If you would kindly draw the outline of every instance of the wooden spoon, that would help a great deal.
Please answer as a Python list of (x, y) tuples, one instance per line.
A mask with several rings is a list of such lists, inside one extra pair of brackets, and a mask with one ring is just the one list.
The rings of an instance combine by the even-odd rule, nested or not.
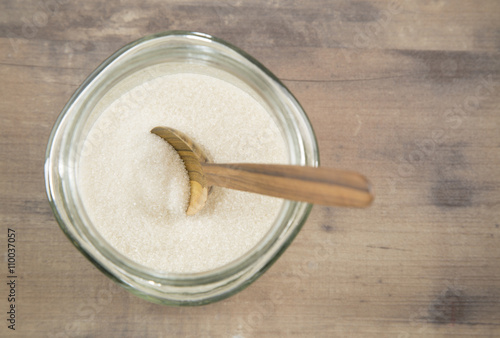
[(372, 202), (374, 197), (371, 193), (370, 184), (366, 178), (358, 173), (328, 168), (287, 165), (249, 164), (240, 163), (222, 164), (210, 163), (201, 149), (185, 134), (172, 128), (164, 127), (155, 127), (151, 132), (161, 137), (173, 146), (183, 160), (189, 175), (191, 195), (186, 215), (193, 215), (203, 208), (213, 185), (293, 200), (331, 206), (368, 207)]

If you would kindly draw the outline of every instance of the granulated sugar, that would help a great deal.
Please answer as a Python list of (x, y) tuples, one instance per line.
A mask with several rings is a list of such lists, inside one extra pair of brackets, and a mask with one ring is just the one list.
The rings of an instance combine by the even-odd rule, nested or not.
[(225, 81), (206, 75), (183, 73), (156, 78), (125, 93), (105, 110), (91, 129), (79, 161), (78, 184), (86, 211), (98, 231), (117, 250), (131, 259), (156, 270), (180, 273), (205, 271), (222, 266), (240, 257), (258, 243), (270, 228), (281, 206), (281, 199), (214, 187), (205, 208), (193, 216), (185, 216), (189, 196), (189, 181), (183, 162), (173, 148), (164, 140), (149, 131), (156, 126), (168, 126), (184, 132), (202, 147), (215, 163), (243, 162), (266, 163), (286, 163), (285, 144), (274, 121), (259, 103), (244, 91)]

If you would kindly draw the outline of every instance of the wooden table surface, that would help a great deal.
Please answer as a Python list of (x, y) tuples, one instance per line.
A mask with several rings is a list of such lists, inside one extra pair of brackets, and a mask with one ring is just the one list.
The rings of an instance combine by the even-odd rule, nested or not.
[[(0, 209), (2, 267), (0, 275), (0, 337), (119, 337), (220, 336), (227, 337), (334, 336), (365, 337), (500, 336), (500, 2), (495, 0), (297, 1), (272, 0), (246, 1), (133, 1), (4, 0), (0, 4)], [(315, 207), (306, 225), (286, 253), (256, 283), (229, 299), (203, 307), (179, 308), (156, 305), (133, 296), (106, 278), (74, 248), (59, 228), (46, 201), (43, 172), (45, 147), (53, 124), (71, 94), (96, 66), (122, 45), (145, 35), (174, 28), (210, 33), (243, 48), (274, 72), (292, 91), (305, 108), (317, 133), (323, 165), (359, 170), (372, 180), (377, 201), (367, 210)], [(7, 236), (9, 227), (16, 233), (16, 331), (8, 330), (8, 301)]]

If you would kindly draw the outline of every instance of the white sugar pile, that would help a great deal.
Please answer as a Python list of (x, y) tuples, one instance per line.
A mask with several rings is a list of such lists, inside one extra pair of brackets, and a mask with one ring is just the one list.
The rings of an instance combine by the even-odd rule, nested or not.
[(222, 80), (206, 75), (183, 73), (156, 78), (125, 93), (105, 110), (91, 129), (79, 162), (78, 183), (86, 211), (100, 234), (117, 250), (136, 262), (157, 270), (181, 273), (206, 271), (223, 265), (243, 255), (261, 240), (272, 224), (280, 208), (282, 200), (264, 196), (214, 187), (205, 208), (194, 216), (185, 216), (189, 195), (189, 181), (183, 162), (173, 148), (164, 140), (149, 132), (155, 126), (169, 126), (186, 133), (206, 151), (214, 162), (223, 163), (233, 162), (286, 163), (285, 144), (274, 121), (259, 103), (244, 91)]

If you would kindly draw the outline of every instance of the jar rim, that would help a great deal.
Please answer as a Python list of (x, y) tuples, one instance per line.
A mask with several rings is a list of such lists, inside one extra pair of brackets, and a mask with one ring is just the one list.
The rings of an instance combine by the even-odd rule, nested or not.
[[(90, 95), (88, 90), (100, 75), (120, 58), (138, 48), (147, 48), (147, 44), (160, 39), (179, 38), (211, 44), (217, 44), (241, 56), (260, 72), (281, 91), (283, 96), (293, 108), (302, 129), (299, 133), (306, 133), (297, 137), (307, 136), (309, 149), (305, 149), (305, 144), (301, 150), (304, 156), (300, 160), (302, 165), (319, 166), (319, 152), (316, 138), (309, 119), (296, 99), (284, 84), (270, 71), (257, 60), (241, 49), (223, 40), (204, 33), (185, 31), (168, 31), (146, 36), (130, 43), (119, 49), (98, 66), (78, 88), (63, 109), (56, 121), (50, 135), (46, 152), (45, 165), (45, 179), (47, 196), (56, 219), (64, 233), (79, 250), (86, 257), (103, 272), (115, 281), (127, 284), (133, 283), (134, 278), (140, 278), (147, 281), (151, 284), (162, 283), (177, 286), (194, 286), (220, 282), (229, 277), (239, 273), (253, 264), (263, 254), (258, 250), (268, 250), (280, 240), (279, 246), (274, 248), (275, 252), (258, 271), (254, 271), (250, 277), (238, 288), (229, 293), (212, 297), (211, 301), (224, 298), (240, 290), (250, 284), (272, 265), (288, 246), (295, 237), (309, 215), (312, 205), (302, 202), (285, 201), (289, 213), (293, 211), (297, 218), (290, 233), (287, 233), (286, 238), (280, 238), (280, 234), (268, 234), (260, 241), (267, 245), (260, 247), (256, 246), (246, 254), (227, 264), (212, 270), (194, 273), (161, 273), (134, 262), (123, 255), (110, 246), (97, 249), (103, 257), (110, 260), (116, 269), (112, 269), (91, 252), (80, 236), (89, 235), (84, 228), (82, 232), (75, 231), (72, 216), (66, 213), (67, 206), (63, 198), (57, 196), (61, 193), (65, 196), (64, 181), (62, 171), (67, 170), (61, 165), (61, 155), (58, 148), (59, 144), (65, 136), (66, 120), (70, 114), (74, 113), (73, 108), (77, 100), (84, 100), (86, 95)], [(285, 218), (286, 214), (280, 211), (280, 217)], [(126, 262), (121, 267), (115, 263)], [(128, 274), (129, 281), (121, 273)], [(148, 293), (142, 290), (141, 295)]]

